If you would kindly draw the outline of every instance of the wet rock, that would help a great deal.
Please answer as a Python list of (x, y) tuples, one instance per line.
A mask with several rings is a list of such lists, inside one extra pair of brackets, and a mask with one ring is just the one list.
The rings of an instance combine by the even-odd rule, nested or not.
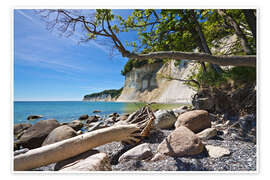
[(168, 129), (173, 128), (174, 124), (175, 123), (177, 119), (173, 111), (164, 110), (160, 110), (154, 113), (154, 114), (156, 118), (154, 122), (154, 127), (160, 129)]
[(231, 152), (228, 149), (221, 147), (210, 145), (206, 145), (205, 147), (208, 152), (208, 153), (211, 158), (219, 158), (221, 157), (230, 155)]
[(111, 171), (111, 165), (110, 165), (108, 156), (104, 153), (100, 153), (99, 151), (95, 150), (91, 150), (76, 156), (59, 162), (55, 165), (55, 169), (53, 170), (60, 171)]
[(38, 119), (44, 117), (41, 115), (30, 115), (27, 117), (27, 121), (28, 120)]
[(76, 131), (78, 131), (83, 127), (83, 123), (82, 122), (78, 120), (73, 120), (75, 121), (72, 121), (66, 124), (68, 125), (68, 126), (72, 128)]
[(204, 110), (193, 110), (195, 111), (190, 111), (180, 115), (175, 123), (175, 127), (177, 128), (181, 126), (184, 126), (188, 128), (194, 132), (196, 133), (201, 131), (207, 128), (210, 128), (211, 126), (211, 124), (208, 112)]
[(73, 128), (70, 127), (66, 125), (65, 125), (58, 127), (53, 130), (47, 137), (42, 144), (42, 146), (48, 145), (51, 144), (67, 139), (74, 137), (77, 135)]
[(133, 159), (134, 160), (142, 160), (151, 158), (153, 154), (150, 148), (149, 144), (145, 143), (141, 144), (129, 150), (120, 156), (119, 160), (118, 161), (120, 162), (129, 160)]
[(99, 117), (95, 115), (96, 116), (89, 116), (86, 121), (87, 124), (94, 122), (97, 122), (99, 119)]
[(204, 147), (199, 138), (189, 129), (183, 126), (180, 126), (180, 127), (176, 129), (167, 137), (159, 144), (158, 149), (157, 151), (162, 154), (177, 157), (193, 155), (199, 154), (203, 151)]
[(85, 120), (89, 118), (88, 114), (83, 114), (85, 115), (82, 115), (77, 119), (81, 120)]
[(40, 147), (45, 139), (49, 134), (52, 131), (56, 128), (60, 126), (59, 122), (57, 120), (53, 119), (49, 120), (42, 120), (33, 125), (25, 131), (25, 132), (21, 137), (19, 141), (21, 145), (25, 148), (33, 149), (36, 148)]
[(98, 110), (94, 110), (93, 113), (100, 113), (102, 111)]

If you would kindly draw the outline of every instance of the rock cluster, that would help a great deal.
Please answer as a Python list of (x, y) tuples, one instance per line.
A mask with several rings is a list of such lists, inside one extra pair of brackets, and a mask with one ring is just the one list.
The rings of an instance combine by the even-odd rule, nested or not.
[[(238, 122), (234, 123), (226, 122), (221, 122), (217, 120), (205, 110), (191, 110), (187, 108), (178, 108), (171, 110), (159, 110), (154, 113), (156, 119), (148, 139), (147, 138), (139, 144), (132, 146), (121, 145), (116, 146), (108, 144), (88, 151), (77, 156), (58, 162), (53, 166), (55, 171), (110, 171), (114, 168), (121, 167), (121, 165), (136, 168), (137, 163), (144, 163), (148, 164), (147, 166), (151, 167), (151, 163), (158, 164), (168, 159), (172, 158), (209, 157), (211, 160), (229, 157), (233, 154), (226, 146), (213, 145), (210, 143), (212, 139), (217, 138), (221, 133), (224, 136), (231, 133), (229, 127), (234, 127), (245, 128), (250, 130), (254, 129), (254, 117), (248, 116), (240, 118)], [(14, 155), (25, 153), (30, 149), (36, 148), (74, 137), (80, 134), (115, 125), (123, 124), (125, 120), (133, 117), (135, 113), (129, 114), (122, 114), (112, 113), (107, 118), (103, 119), (98, 116), (92, 116), (84, 115), (79, 117), (78, 119), (62, 125), (55, 120), (42, 120), (33, 125), (27, 124), (19, 124), (14, 126), (14, 135), (22, 134), (18, 140), (18, 144), (24, 148), (29, 148), (15, 151)], [(166, 132), (166, 135), (160, 136), (160, 132)], [(115, 153), (111, 153), (113, 148)], [(127, 168), (124, 170), (133, 170)], [(121, 149), (118, 147), (124, 147)]]

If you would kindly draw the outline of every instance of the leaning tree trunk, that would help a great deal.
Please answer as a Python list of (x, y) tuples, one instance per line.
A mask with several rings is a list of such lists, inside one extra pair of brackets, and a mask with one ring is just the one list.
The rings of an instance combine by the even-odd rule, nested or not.
[[(202, 45), (204, 52), (208, 54), (212, 55), (212, 54), (207, 44), (207, 42), (205, 38), (204, 33), (203, 33), (200, 25), (196, 19), (194, 17), (195, 26), (198, 33), (201, 41), (200, 41)], [(211, 63), (210, 64), (211, 68), (215, 70), (218, 73), (222, 73), (223, 71), (218, 65)]]
[(252, 9), (244, 9), (243, 11), (249, 27), (251, 31), (254, 38), (256, 44), (256, 17), (254, 12), (256, 12), (256, 10)]
[(233, 17), (228, 14), (223, 10), (222, 9), (218, 9), (217, 11), (219, 15), (225, 18), (231, 25), (234, 29), (237, 36), (239, 37), (241, 44), (243, 48), (243, 49), (247, 55), (251, 55), (252, 53), (252, 51), (245, 36), (240, 27), (237, 23), (233, 18)]

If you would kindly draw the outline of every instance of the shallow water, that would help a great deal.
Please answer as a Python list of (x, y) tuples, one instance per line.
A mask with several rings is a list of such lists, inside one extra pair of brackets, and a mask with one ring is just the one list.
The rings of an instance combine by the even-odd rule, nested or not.
[[(134, 111), (142, 107), (145, 103), (135, 103), (113, 102), (98, 102), (76, 101), (15, 101), (14, 104), (14, 124), (21, 123), (29, 123), (29, 122), (33, 124), (40, 120), (46, 119), (50, 119), (54, 118), (60, 122), (68, 122), (77, 119), (81, 115), (86, 114), (90, 115), (94, 115), (93, 110), (100, 110), (101, 112), (96, 114), (101, 116), (105, 116), (112, 113), (116, 112), (120, 114), (123, 113), (129, 113)], [(177, 104), (154, 104), (153, 107), (154, 109), (158, 108), (160, 109), (169, 108), (167, 109), (178, 107), (181, 105)], [(29, 121), (27, 118), (30, 115), (41, 115), (44, 117), (39, 119)]]

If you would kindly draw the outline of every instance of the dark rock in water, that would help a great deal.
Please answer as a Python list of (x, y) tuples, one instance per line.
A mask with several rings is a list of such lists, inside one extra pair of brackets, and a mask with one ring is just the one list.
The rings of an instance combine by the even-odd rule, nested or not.
[(96, 122), (100, 119), (99, 118), (98, 116), (89, 116), (87, 120), (86, 121), (87, 124), (94, 122)]
[(79, 120), (84, 120), (88, 119), (89, 115), (88, 117), (88, 114), (83, 114), (85, 115), (81, 115), (79, 118)]
[(18, 124), (15, 124), (14, 127), (14, 134), (15, 136), (19, 134), (25, 130), (31, 127), (33, 125), (26, 123), (22, 123)]
[(45, 139), (49, 134), (52, 130), (60, 126), (59, 122), (57, 120), (53, 119), (49, 120), (42, 120), (38, 122), (28, 129), (25, 132), (21, 137), (19, 141), (21, 145), (25, 148), (33, 149), (36, 148), (40, 147)]
[(44, 116), (38, 115), (29, 115), (27, 118), (27, 120), (31, 120), (41, 118)]
[(94, 110), (93, 113), (100, 113), (102, 111), (98, 110)]
[(70, 127), (66, 125), (64, 125), (56, 128), (52, 131), (50, 133), (46, 138), (42, 144), (42, 146), (48, 145), (51, 144), (67, 139), (74, 137), (77, 135), (75, 130)]
[(82, 122), (78, 120), (73, 120), (75, 121), (72, 121), (66, 124), (67, 125), (72, 128), (76, 131), (78, 131), (83, 127), (83, 123)]

